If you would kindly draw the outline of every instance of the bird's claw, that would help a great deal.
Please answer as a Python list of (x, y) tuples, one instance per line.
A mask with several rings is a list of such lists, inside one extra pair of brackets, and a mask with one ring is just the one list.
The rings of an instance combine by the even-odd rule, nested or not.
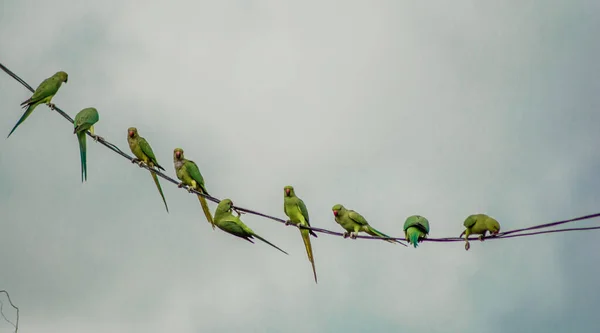
[(192, 193), (192, 189), (193, 190), (191, 186), (187, 186), (186, 189), (189, 193)]
[(470, 245), (468, 241), (465, 243), (465, 249), (467, 252), (470, 248)]
[(144, 167), (142, 166), (146, 164), (142, 161), (138, 161), (137, 163), (139, 167)]
[(238, 218), (239, 217), (243, 214), (245, 214), (245, 212), (243, 212), (235, 208), (232, 209), (238, 214)]
[(344, 237), (342, 238), (348, 238), (349, 234), (348, 232), (344, 232), (342, 236)]
[(103, 137), (96, 135), (92, 135), (95, 142), (96, 142), (100, 141), (98, 140), (105, 141)]
[(349, 233), (351, 234), (349, 235), (351, 239), (356, 239), (358, 235), (358, 233), (356, 232), (351, 232), (353, 233)]
[(184, 185), (183, 181), (182, 183), (181, 181), (177, 186), (178, 188), (182, 188)]
[(134, 157), (131, 161), (132, 165), (134, 163), (138, 163), (139, 159), (135, 158)]
[(52, 110), (55, 110), (56, 108), (55, 104), (53, 103), (47, 103), (48, 107)]
[(481, 235), (478, 237), (481, 242), (483, 242), (485, 238), (485, 236), (483, 235)]
[(284, 224), (286, 225), (284, 226), (289, 226), (291, 224), (291, 220), (286, 220)]

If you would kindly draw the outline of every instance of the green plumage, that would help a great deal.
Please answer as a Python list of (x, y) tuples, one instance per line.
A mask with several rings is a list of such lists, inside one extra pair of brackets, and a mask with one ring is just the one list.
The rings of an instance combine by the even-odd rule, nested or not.
[(10, 132), (7, 138), (15, 131), (18, 126), (26, 120), (37, 106), (44, 103), (50, 105), (52, 99), (59, 89), (63, 82), (66, 83), (68, 80), (68, 74), (63, 71), (59, 71), (49, 78), (45, 79), (36, 89), (31, 97), (27, 100), (21, 103), (22, 108), (28, 107), (26, 110)]
[[(310, 227), (309, 216), (306, 206), (302, 199), (296, 196), (293, 186), (284, 186), (284, 212), (289, 218), (285, 225), (290, 224), (301, 225)], [(300, 229), (301, 234), (309, 260), (312, 266), (314, 279), (317, 284), (317, 278), (312, 247), (309, 234), (317, 238), (317, 235), (312, 230), (306, 229)]]
[[(148, 167), (153, 168), (155, 167), (161, 170), (166, 170), (161, 166), (159, 165), (156, 157), (151, 147), (145, 138), (141, 137), (138, 133), (137, 128), (131, 126), (128, 130), (128, 142), (130, 149), (137, 159), (139, 164), (145, 163)], [(150, 172), (151, 175), (164, 203), (167, 213), (168, 211), (168, 206), (157, 176), (155, 172), (151, 171)], [(136, 162), (135, 160), (132, 162)]]
[(76, 134), (79, 143), (81, 164), (81, 170), (82, 182), (87, 181), (86, 144), (86, 131), (90, 130), (91, 134), (94, 134), (94, 124), (98, 122), (99, 118), (99, 115), (96, 109), (92, 107), (81, 110), (75, 117), (74, 122), (74, 134)]
[[(209, 195), (206, 189), (202, 175), (197, 165), (192, 161), (184, 158), (184, 151), (180, 148), (175, 148), (173, 155), (173, 159), (177, 177), (181, 182), (179, 188), (186, 184), (190, 188), (204, 194)], [(207, 220), (212, 225), (213, 231), (215, 227), (214, 221), (206, 200), (203, 196), (197, 195)]]
[(468, 239), (469, 235), (474, 234), (479, 234), (479, 240), (484, 241), (485, 236), (487, 232), (493, 235), (497, 234), (500, 230), (500, 226), (499, 222), (495, 219), (485, 214), (474, 214), (468, 216), (465, 220), (463, 224), (466, 229), (461, 233), (459, 237), (462, 237), (463, 233), (465, 236), (465, 249), (469, 251), (470, 245)]
[[(366, 219), (361, 215), (353, 210), (349, 210), (340, 204), (335, 204), (332, 209), (336, 222), (346, 230), (344, 237), (356, 238), (359, 232), (361, 231), (373, 236), (384, 237), (390, 237), (377, 230), (370, 226)], [(398, 243), (404, 246), (407, 246), (405, 244), (399, 241), (386, 239), (385, 241), (392, 243)]]
[(288, 253), (260, 236), (243, 223), (240, 218), (232, 214), (233, 202), (229, 199), (225, 199), (220, 201), (216, 209), (214, 221), (218, 228), (228, 233), (246, 240), (252, 243), (254, 243), (251, 239), (256, 238), (266, 243), (284, 253), (287, 255)]
[(405, 239), (416, 248), (418, 244), (422, 239), (426, 238), (429, 231), (429, 221), (425, 217), (418, 215), (414, 215), (407, 218), (404, 224), (403, 229), (405, 233)]

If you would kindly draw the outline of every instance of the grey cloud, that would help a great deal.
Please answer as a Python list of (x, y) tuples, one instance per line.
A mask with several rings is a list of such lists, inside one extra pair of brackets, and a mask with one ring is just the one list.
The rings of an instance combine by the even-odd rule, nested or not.
[[(341, 231), (331, 216), (331, 205), (339, 202), (364, 214), (378, 230), (399, 236), (405, 217), (419, 213), (431, 219), (432, 237), (457, 236), (467, 215), (479, 211), (494, 215), (508, 229), (594, 212), (598, 195), (593, 191), (598, 163), (598, 54), (600, 46), (591, 32), (598, 30), (597, 3), (580, 1), (477, 3), (348, 2), (286, 3), (263, 1), (210, 3), (203, 2), (151, 3), (141, 7), (134, 1), (88, 4), (68, 2), (6, 2), (0, 22), (1, 60), (34, 86), (61, 67), (71, 76), (54, 100), (72, 116), (83, 107), (94, 106), (101, 112), (97, 132), (126, 150), (125, 129), (137, 125), (173, 178), (172, 149), (180, 146), (199, 164), (210, 191), (220, 198), (230, 197), (239, 205), (283, 217), (281, 187), (291, 183), (308, 205), (313, 225)], [(0, 140), (0, 208), (2, 214), (0, 238), (0, 288), (7, 288), (22, 308), (21, 330), (148, 332), (168, 330), (226, 332), (366, 331), (473, 332), (592, 331), (598, 324), (592, 310), (600, 305), (595, 297), (595, 233), (550, 235), (473, 244), (468, 253), (461, 244), (424, 243), (416, 250), (374, 241), (355, 241), (323, 235), (313, 241), (320, 284), (314, 284), (298, 230), (244, 214), (246, 224), (290, 253), (287, 257), (263, 244), (250, 244), (209, 228), (195, 197), (162, 182), (171, 213), (167, 215), (148, 173), (92, 142), (88, 149), (88, 184), (80, 184), (78, 148), (70, 124), (41, 106), (8, 140)], [(6, 76), (0, 80), (1, 122), (8, 132), (20, 115), (18, 104), (30, 95)], [(24, 24), (25, 12), (33, 17)]]

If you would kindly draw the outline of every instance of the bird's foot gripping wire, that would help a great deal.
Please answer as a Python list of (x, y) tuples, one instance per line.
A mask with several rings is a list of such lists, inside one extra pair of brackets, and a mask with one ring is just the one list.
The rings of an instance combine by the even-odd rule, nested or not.
[(483, 242), (485, 238), (485, 235), (481, 234), (483, 235), (481, 235), (478, 237), (481, 242)]
[(232, 207), (233, 211), (235, 211), (238, 215), (239, 218), (242, 214), (245, 214), (245, 212), (243, 212), (234, 207), (233, 209)]
[(349, 238), (347, 237), (351, 234), (348, 232), (344, 232), (342, 235), (343, 238)]
[(291, 220), (287, 219), (289, 220), (286, 220), (284, 224), (286, 225), (284, 226), (288, 226), (292, 223)]
[(470, 244), (467, 240), (465, 243), (465, 249), (467, 252), (470, 248)]
[(92, 136), (95, 142), (98, 142), (99, 140), (101, 141), (105, 141), (104, 138), (98, 135), (92, 134)]
[(188, 192), (191, 193), (192, 193), (193, 189), (191, 186), (187, 186), (185, 187)]
[(47, 105), (51, 110), (56, 110), (56, 107), (54, 103), (52, 103), (48, 102)]
[(142, 167), (145, 163), (139, 159), (137, 158), (133, 158), (131, 161), (131, 163), (135, 163), (136, 164), (140, 167)]
[(358, 232), (351, 232), (349, 235), (350, 238), (352, 239), (356, 239), (358, 235)]
[(185, 187), (184, 186), (184, 184), (185, 183), (181, 182), (176, 186), (179, 188)]

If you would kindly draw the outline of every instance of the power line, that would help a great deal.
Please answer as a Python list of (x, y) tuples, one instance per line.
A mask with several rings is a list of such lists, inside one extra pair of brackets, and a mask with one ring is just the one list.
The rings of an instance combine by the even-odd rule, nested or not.
[[(511, 230), (492, 235), (486, 236), (485, 240), (510, 238), (560, 232), (596, 230), (600, 229), (600, 227), (591, 227), (562, 229), (516, 234), (520, 232), (546, 228), (572, 222), (600, 217), (600, 213), (596, 213), (566, 220), (537, 225), (531, 227)], [(285, 224), (285, 220), (263, 213), (242, 207), (234, 206), (234, 209), (239, 212), (247, 213)], [(115, 145), (106, 140), (102, 137), (98, 137), (98, 142), (133, 163), (133, 157), (124, 152)], [(343, 233), (320, 228), (289, 224), (300, 229), (309, 229), (316, 232), (343, 237)], [(34, 89), (22, 79), (0, 63), (0, 68), (10, 76), (33, 93)], [(165, 180), (179, 186), (180, 182), (168, 176), (157, 169), (152, 169), (145, 164), (139, 167), (153, 172)], [(429, 242), (464, 242), (466, 238), (452, 237), (444, 238), (427, 238), (422, 240)], [(390, 240), (405, 241), (405, 237), (384, 237), (361, 235), (357, 235), (356, 238), (365, 239)], [(221, 201), (216, 198), (192, 189), (189, 192), (203, 197), (217, 204)], [(50, 108), (58, 113), (73, 124), (73, 119), (61, 109), (53, 104)], [(88, 130), (86, 134), (92, 138), (94, 138)], [(477, 237), (472, 237), (467, 240), (477, 240)]]
[(3, 318), (5, 320), (12, 325), (15, 329), (15, 333), (19, 332), (18, 331), (19, 319), (19, 308), (13, 304), (9, 294), (6, 290), (0, 290), (0, 293), (2, 293), (6, 294), (8, 300), (10, 305), (16, 310), (16, 322), (14, 323), (11, 321), (4, 315), (3, 310), (3, 304), (0, 300), (0, 314)]

